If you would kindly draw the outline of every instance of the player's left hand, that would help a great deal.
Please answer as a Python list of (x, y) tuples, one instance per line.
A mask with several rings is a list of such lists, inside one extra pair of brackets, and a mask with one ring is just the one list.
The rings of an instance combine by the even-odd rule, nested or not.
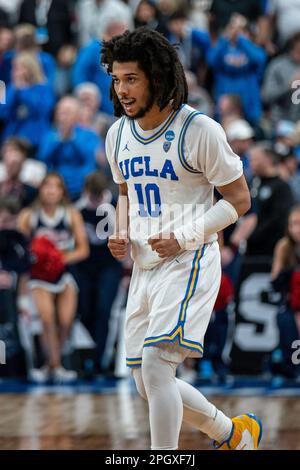
[(170, 233), (167, 239), (165, 234), (160, 233), (152, 236), (148, 239), (148, 242), (152, 249), (152, 250), (157, 252), (160, 258), (165, 258), (176, 255), (181, 249), (180, 245), (175, 237), (174, 233)]

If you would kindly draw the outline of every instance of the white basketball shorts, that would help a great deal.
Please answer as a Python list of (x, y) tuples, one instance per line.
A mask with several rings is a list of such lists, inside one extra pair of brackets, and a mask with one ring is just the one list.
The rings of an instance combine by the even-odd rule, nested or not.
[(164, 260), (159, 266), (149, 270), (140, 269), (135, 263), (133, 270), (128, 296), (126, 312), (126, 329), (125, 333), (126, 345), (126, 360), (128, 368), (141, 366), (143, 347), (159, 346), (167, 360), (178, 359), (182, 353), (180, 362), (186, 357), (201, 357), (203, 353), (203, 346), (204, 338), (219, 289), (221, 276), (220, 252), (218, 242), (213, 242), (204, 245), (195, 251), (185, 251), (174, 257)]

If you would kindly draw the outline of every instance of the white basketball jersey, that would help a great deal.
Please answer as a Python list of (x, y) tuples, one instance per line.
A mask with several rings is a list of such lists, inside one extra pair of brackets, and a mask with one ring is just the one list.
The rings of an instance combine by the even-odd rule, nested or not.
[[(164, 123), (157, 128), (149, 131), (143, 131), (136, 121), (123, 116), (109, 129), (106, 140), (106, 152), (114, 180), (118, 184), (127, 183), (130, 209), (130, 238), (132, 245), (132, 257), (139, 267), (150, 270), (163, 260), (153, 251), (148, 243), (149, 237), (160, 232), (167, 233), (189, 221), (197, 206), (197, 212), (205, 213), (212, 205), (214, 187), (228, 184), (239, 178), (243, 172), (241, 160), (231, 149), (226, 139), (225, 133), (218, 123), (187, 105), (183, 105), (180, 109), (171, 113)], [(217, 235), (213, 234), (204, 242), (216, 241)]]

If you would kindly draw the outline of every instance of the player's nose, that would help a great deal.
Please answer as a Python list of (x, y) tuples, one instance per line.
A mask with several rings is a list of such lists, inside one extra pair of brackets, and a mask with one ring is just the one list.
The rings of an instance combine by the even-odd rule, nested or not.
[(128, 88), (126, 84), (126, 83), (120, 81), (119, 85), (118, 83), (117, 93), (118, 97), (122, 99), (123, 98), (128, 94)]

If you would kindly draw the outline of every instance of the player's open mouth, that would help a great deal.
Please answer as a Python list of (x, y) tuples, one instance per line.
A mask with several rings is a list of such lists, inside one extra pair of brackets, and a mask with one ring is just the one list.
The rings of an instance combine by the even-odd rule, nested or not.
[(124, 107), (126, 111), (130, 111), (132, 107), (132, 106), (135, 102), (135, 100), (129, 100), (127, 101), (123, 101), (121, 102), (123, 107)]

